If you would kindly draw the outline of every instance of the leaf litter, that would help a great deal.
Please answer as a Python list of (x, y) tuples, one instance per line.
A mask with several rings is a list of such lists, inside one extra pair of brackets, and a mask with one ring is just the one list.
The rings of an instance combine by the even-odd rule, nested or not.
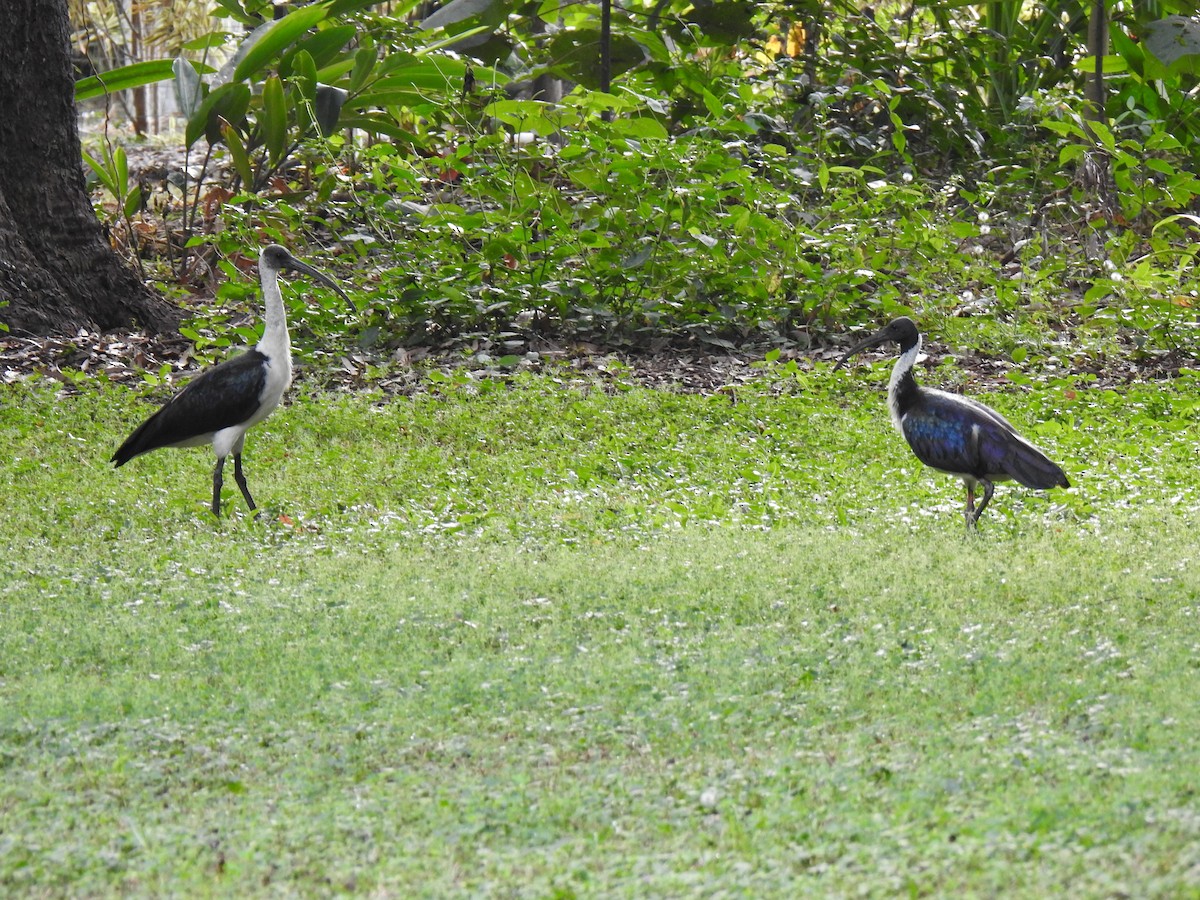
[[(423, 347), (403, 348), (388, 355), (362, 349), (340, 355), (334, 364), (319, 368), (298, 365), (297, 381), (315, 377), (324, 386), (348, 390), (372, 388), (390, 395), (409, 396), (427, 391), (440, 379), (428, 377), (431, 371), (465, 372), (470, 380), (503, 379), (518, 371), (543, 372), (602, 384), (625, 384), (684, 393), (730, 392), (762, 378), (765, 347), (751, 346), (714, 352), (694, 347), (670, 347), (658, 350), (617, 348), (584, 340), (528, 341), (524, 354), (513, 354), (498, 341), (477, 337), (464, 346), (434, 349)], [(0, 338), (0, 378), (6, 385), (42, 377), (58, 380), (68, 394), (77, 392), (94, 377), (118, 384), (138, 385), (147, 381), (147, 375), (167, 371), (171, 380), (191, 378), (206, 365), (195, 358), (192, 342), (178, 334), (154, 335), (135, 330), (106, 333), (83, 329), (70, 336)], [(1084, 361), (1060, 366), (1055, 377), (1087, 378), (1093, 387), (1112, 387), (1176, 377), (1181, 368), (1197, 366), (1197, 361), (1185, 353), (1173, 351), (1153, 356)], [(1006, 374), (1019, 368), (1009, 360), (973, 354), (952, 356), (968, 389), (997, 389), (1012, 386)], [(829, 363), (841, 356), (841, 345), (831, 345), (812, 350), (783, 349), (777, 362), (812, 371), (818, 363)], [(935, 371), (948, 354), (933, 342), (922, 365), (935, 385), (944, 374)]]

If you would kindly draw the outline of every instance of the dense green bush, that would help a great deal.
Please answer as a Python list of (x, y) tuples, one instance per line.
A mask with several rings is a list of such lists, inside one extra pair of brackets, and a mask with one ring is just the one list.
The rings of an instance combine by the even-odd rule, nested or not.
[[(1131, 327), (1158, 346), (1193, 346), (1191, 213), (1200, 185), (1190, 173), (1198, 143), (1180, 123), (1191, 74), (1153, 71), (1137, 47), (1114, 37), (1112, 126), (1084, 123), (1079, 104), (1083, 19), (1052, 4), (1015, 18), (1009, 4), (932, 4), (900, 17), (834, 4), (788, 9), (736, 5), (719, 15), (665, 5), (616, 11), (617, 63), (611, 92), (594, 90), (596, 8), (572, 6), (549, 31), (525, 9), (455, 0), (437, 14), (448, 34), (433, 36), (356, 0), (326, 0), (256, 29), (218, 84), (201, 65), (177, 61), (173, 72), (191, 105), (186, 143), (211, 147), (227, 163), (224, 205), (207, 225), (196, 217), (203, 195), (196, 185), (177, 233), (215, 261), (266, 240), (338, 242), (347, 252), (347, 277), (371, 288), (364, 342), (445, 344), (482, 334), (517, 350), (540, 336), (578, 335), (641, 344), (688, 340), (719, 346), (810, 341), (823, 330), (905, 312), (1009, 315), (1031, 309), (1055, 327)], [(785, 14), (822, 28), (815, 48), (790, 56), (746, 37), (774, 29)], [(543, 75), (577, 82), (558, 104), (523, 99), (521, 89)], [(110, 153), (93, 166), (126, 217), (134, 212), (118, 174), (104, 169)], [(227, 313), (201, 315), (189, 334), (215, 340)], [(223, 308), (254, 291), (238, 276), (218, 289)], [(342, 310), (332, 306), (307, 319), (313, 329), (343, 327)], [(223, 9), (252, 25), (256, 10), (224, 0)], [(1108, 176), (1093, 185), (1078, 175), (1089, 164)]]

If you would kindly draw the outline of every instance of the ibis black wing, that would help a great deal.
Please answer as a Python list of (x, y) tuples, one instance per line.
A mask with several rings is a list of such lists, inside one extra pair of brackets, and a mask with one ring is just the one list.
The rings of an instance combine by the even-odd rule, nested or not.
[(256, 349), (252, 349), (199, 374), (146, 421), (120, 446), (111, 459), (118, 467), (136, 456), (162, 447), (178, 445), (238, 424), (250, 418), (257, 409), (266, 381), (266, 357)]
[(956, 395), (928, 391), (903, 420), (904, 434), (917, 457), (929, 466), (953, 473), (994, 480), (1013, 479), (1027, 487), (1038, 489), (1070, 486), (1066, 474), (1041, 451), (1017, 433), (1011, 424), (999, 414), (981, 403)]
[(1018, 433), (1006, 419), (989, 407), (968, 398), (957, 398), (979, 412), (981, 417), (991, 419), (995, 425), (980, 425), (978, 453), (984, 466), (993, 477), (1008, 477), (1029, 488), (1044, 490), (1056, 487), (1070, 487), (1069, 481), (1063, 470), (1034, 445)]

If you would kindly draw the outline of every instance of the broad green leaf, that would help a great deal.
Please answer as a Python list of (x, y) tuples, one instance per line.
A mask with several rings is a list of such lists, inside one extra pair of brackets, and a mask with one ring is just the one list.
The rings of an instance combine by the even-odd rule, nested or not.
[(1142, 45), (1146, 52), (1165, 68), (1170, 75), (1200, 72), (1200, 22), (1181, 15), (1169, 15), (1162, 19), (1146, 24), (1142, 30)]
[(1154, 225), (1152, 230), (1156, 231), (1161, 227), (1182, 223), (1200, 231), (1200, 216), (1185, 213), (1181, 213), (1165, 217)]
[(529, 131), (545, 136), (554, 133), (560, 129), (544, 115), (546, 105), (538, 101), (526, 100), (500, 100), (488, 105), (486, 113), (511, 126), (515, 131)]
[(305, 51), (301, 51), (295, 55), (293, 63), (293, 73), (289, 80), (293, 88), (293, 100), (300, 134), (308, 136), (315, 128), (315, 105), (317, 86), (317, 81), (315, 65), (310, 55)]
[(131, 217), (140, 211), (142, 200), (142, 192), (140, 186), (134, 186), (126, 198), (123, 207), (123, 212), (126, 217)]
[[(505, 47), (512, 48), (512, 43), (496, 34), (490, 34), (492, 27), (480, 25), (422, 46), (416, 53), (421, 56), (429, 55), (447, 47), (458, 49), (455, 45), (471, 49), (471, 55), (475, 56), (490, 65), (494, 65), (507, 56), (497, 56), (498, 48)], [(481, 35), (490, 35), (484, 40), (467, 40)]]
[(1183, 149), (1183, 145), (1180, 140), (1173, 135), (1163, 131), (1155, 131), (1146, 138), (1144, 146), (1147, 151), (1160, 152), (1166, 152)]
[(244, 117), (249, 105), (251, 95), (249, 87), (243, 84), (226, 84), (209, 93), (188, 121), (185, 131), (186, 146), (190, 147), (196, 143), (202, 135), (207, 137), (210, 143), (218, 143), (220, 139), (220, 125), (218, 120), (220, 116), (230, 121), (239, 121)]
[(253, 177), (251, 165), (242, 137), (234, 126), (221, 117), (220, 122), (221, 135), (229, 151), (233, 164), (244, 185), (248, 190), (253, 188)]
[(345, 75), (352, 70), (354, 63), (353, 58), (345, 57), (317, 70), (317, 81), (324, 84), (333, 85), (337, 82)]
[(1175, 166), (1167, 160), (1154, 157), (1147, 157), (1144, 161), (1147, 168), (1169, 176), (1173, 176), (1177, 174), (1177, 170)]
[(1080, 136), (1080, 128), (1072, 123), (1065, 121), (1053, 119), (1045, 119), (1040, 122), (1041, 127), (1045, 128), (1061, 136)]
[(754, 19), (757, 11), (756, 5), (746, 0), (720, 0), (720, 2), (704, 2), (698, 0), (691, 11), (684, 16), (685, 20), (700, 28), (701, 36), (723, 45), (732, 45), (755, 36), (759, 31)]
[(398, 107), (409, 107), (420, 102), (423, 98), (421, 93), (410, 87), (380, 90), (373, 87), (347, 99), (347, 106), (352, 109), (361, 110), (372, 108), (384, 109)]
[(487, 106), (487, 110), (490, 115), (501, 117), (506, 121), (514, 122), (539, 116), (543, 113), (544, 105), (540, 101), (517, 99), (496, 100)]
[[(644, 111), (646, 109), (661, 117), (669, 117), (671, 113), (671, 108), (669, 103), (661, 98), (637, 92), (624, 85), (613, 87), (617, 97), (635, 99), (637, 103), (624, 108), (632, 110)], [(605, 104), (611, 106), (608, 96), (605, 96)], [(572, 97), (576, 94), (582, 94), (582, 92), (573, 92)]]
[(204, 97), (204, 88), (198, 72), (193, 64), (186, 57), (179, 56), (171, 63), (175, 78), (174, 87), (177, 104), (185, 119), (190, 118), (195, 112)]
[(710, 90), (704, 89), (701, 96), (705, 106), (709, 113), (716, 118), (724, 118), (726, 113), (723, 103)]
[[(329, 19), (336, 19), (347, 13), (373, 6), (379, 5), (380, 0), (331, 0), (329, 7)], [(405, 21), (412, 10), (419, 6), (422, 0), (402, 0), (402, 2), (388, 2), (387, 15), (395, 21)]]
[(626, 27), (623, 32), (641, 46), (652, 60), (669, 64), (673, 60), (672, 52), (659, 34), (639, 29)]
[(1108, 278), (1100, 278), (1085, 292), (1084, 299), (1085, 303), (1091, 303), (1109, 296), (1113, 290), (1113, 283)]
[(136, 63), (111, 70), (105, 73), (87, 77), (75, 82), (75, 100), (78, 102), (108, 93), (171, 79), (174, 75), (172, 60), (165, 59)]
[(383, 78), (390, 75), (393, 71), (404, 66), (417, 61), (418, 57), (413, 53), (402, 50), (397, 50), (386, 54), (380, 59), (375, 73), (378, 78)]
[[(330, 0), (328, 18), (332, 20), (340, 17), (347, 13), (373, 6), (379, 5), (379, 0)], [(388, 6), (387, 15), (395, 21), (405, 21), (409, 13), (419, 5), (423, 0), (403, 0), (403, 2), (390, 2)]]
[(307, 98), (296, 92), (292, 98), (296, 117), (298, 132), (301, 136), (309, 136), (316, 129), (315, 106), (315, 101)]
[(1121, 27), (1111, 29), (1110, 35), (1113, 48), (1120, 57), (1124, 59), (1129, 70), (1141, 77), (1144, 72), (1144, 53), (1141, 46), (1133, 41)]
[(1087, 124), (1091, 130), (1096, 142), (1105, 149), (1114, 154), (1117, 150), (1114, 136), (1110, 128), (1102, 122), (1094, 121), (1089, 121)]
[(376, 64), (378, 57), (378, 51), (374, 45), (360, 48), (356, 53), (354, 59), (354, 66), (350, 76), (349, 89), (353, 92), (360, 90)]
[[(619, 92), (607, 93), (596, 91), (574, 91), (562, 99), (561, 105), (565, 108), (577, 109), (589, 116), (599, 115), (607, 111), (620, 115), (627, 113), (631, 115), (643, 113), (643, 106), (639, 95), (623, 89)], [(669, 115), (670, 109), (668, 105), (657, 110), (662, 115)]]
[(217, 8), (224, 11), (226, 15), (247, 26), (255, 25), (259, 20), (255, 17), (247, 14), (243, 8), (240, 0), (213, 0)]
[(621, 261), (621, 266), (627, 269), (640, 268), (650, 259), (654, 252), (655, 246), (652, 241), (647, 241), (637, 252)]
[(666, 128), (658, 120), (651, 117), (641, 116), (643, 117), (623, 118), (616, 120), (613, 124), (614, 132), (622, 136), (640, 139), (666, 139), (668, 135)]
[(1073, 143), (1063, 145), (1059, 155), (1059, 164), (1061, 165), (1079, 160), (1088, 152), (1086, 147), (1081, 144)]
[(291, 80), (299, 85), (304, 96), (310, 100), (315, 99), (318, 78), (314, 59), (305, 51), (300, 51), (294, 56)]
[(430, 30), (474, 18), (478, 18), (494, 26), (505, 20), (513, 4), (507, 0), (452, 0), (420, 22), (423, 29)]
[(343, 48), (355, 37), (357, 30), (354, 26), (346, 25), (326, 28), (309, 37), (297, 42), (294, 47), (280, 58), (279, 73), (285, 77), (290, 74), (293, 56), (298, 52), (305, 51), (313, 58), (315, 66), (320, 69), (333, 63), (338, 57)]
[(390, 138), (395, 142), (407, 145), (422, 145), (422, 139), (410, 130), (383, 116), (366, 114), (357, 116), (342, 116), (340, 124), (343, 128), (360, 130), (367, 133), (382, 135)]
[(272, 164), (278, 163), (282, 158), (286, 148), (288, 116), (282, 81), (278, 76), (272, 75), (264, 82), (262, 96), (262, 110), (259, 123), (262, 129), (263, 138)]
[(392, 70), (388, 77), (379, 79), (372, 85), (371, 90), (417, 89), (422, 91), (455, 92), (460, 91), (467, 67), (463, 61), (437, 57), (430, 59), (416, 59)]
[(217, 30), (187, 42), (181, 45), (181, 50), (200, 52), (223, 47), (229, 39), (229, 33), (222, 30)]
[(242, 81), (257, 73), (273, 59), (279, 57), (286, 48), (327, 16), (328, 8), (324, 3), (298, 9), (270, 24), (259, 34), (257, 30), (250, 38), (253, 42), (233, 71), (234, 81)]
[[(600, 33), (598, 29), (583, 29), (575, 31), (562, 31), (552, 38), (549, 45), (551, 61), (548, 67), (552, 72), (575, 81), (592, 90), (601, 89)], [(612, 34), (610, 48), (611, 76), (616, 77), (645, 62), (649, 57), (645, 49), (633, 39), (623, 34)]]
[(117, 193), (116, 185), (111, 172), (103, 163), (90, 154), (87, 150), (82, 150), (83, 159), (95, 174), (97, 178), (106, 189), (115, 196)]
[(112, 156), (114, 175), (117, 189), (117, 197), (119, 198), (124, 195), (127, 189), (129, 178), (127, 153), (123, 147), (118, 146), (113, 153)]
[[(1127, 60), (1121, 56), (1107, 55), (1100, 58), (1102, 74), (1108, 75), (1121, 73), (1127, 71), (1129, 67)], [(1095, 73), (1097, 57), (1089, 56), (1080, 59), (1075, 64), (1076, 70), (1087, 74)]]

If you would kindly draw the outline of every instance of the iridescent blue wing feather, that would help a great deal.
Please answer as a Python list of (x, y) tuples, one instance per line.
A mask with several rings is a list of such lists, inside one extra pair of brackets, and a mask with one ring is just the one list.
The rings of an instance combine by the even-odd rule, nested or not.
[(924, 464), (943, 471), (954, 473), (973, 473), (977, 466), (975, 448), (972, 441), (970, 421), (962, 409), (939, 402), (920, 402), (902, 417), (902, 432), (917, 458)]

